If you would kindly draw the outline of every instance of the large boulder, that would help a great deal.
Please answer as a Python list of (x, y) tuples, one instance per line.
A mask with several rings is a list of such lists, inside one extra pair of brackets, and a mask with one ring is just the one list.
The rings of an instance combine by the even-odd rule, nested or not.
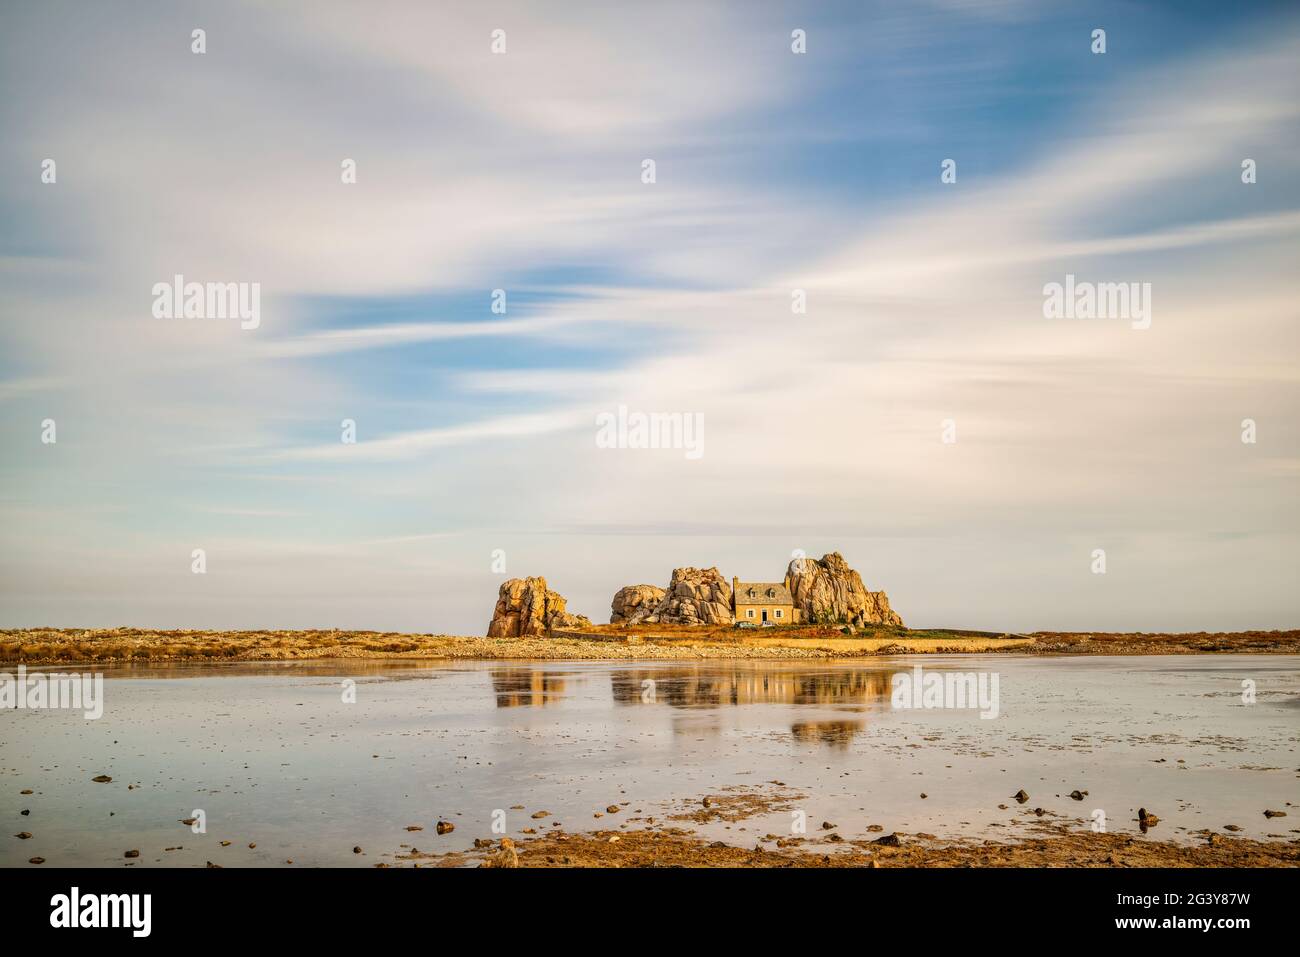
[(707, 569), (685, 568), (674, 569), (668, 587), (657, 604), (650, 608), (643, 608), (633, 614), (627, 623), (636, 624), (641, 622), (654, 623), (699, 625), (704, 624), (730, 624), (732, 620), (731, 588), (716, 567)]
[(902, 626), (902, 618), (891, 609), (885, 591), (874, 592), (867, 590), (858, 572), (850, 568), (839, 553), (833, 552), (819, 560), (796, 558), (790, 562), (785, 579), (796, 607), (802, 611), (803, 621), (813, 623), (843, 623), (858, 626), (884, 624)]
[(499, 595), (487, 633), (489, 637), (519, 637), (548, 635), (553, 628), (572, 628), (590, 626), (591, 622), (586, 617), (568, 613), (564, 597), (548, 588), (543, 577), (529, 577), (522, 579), (510, 579), (500, 586)]
[(652, 612), (666, 594), (664, 589), (651, 585), (642, 584), (625, 586), (616, 593), (611, 603), (611, 624), (619, 624), (628, 622), (639, 612), (644, 615)]

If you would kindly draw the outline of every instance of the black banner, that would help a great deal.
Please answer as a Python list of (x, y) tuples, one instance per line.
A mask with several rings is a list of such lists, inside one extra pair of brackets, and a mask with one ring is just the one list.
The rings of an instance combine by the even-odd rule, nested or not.
[(969, 936), (973, 944), (997, 941), (1076, 941), (1102, 938), (1184, 942), (1193, 937), (1231, 946), (1232, 941), (1271, 938), (1294, 926), (1296, 870), (844, 869), (664, 869), (624, 870), (541, 869), (493, 870), (411, 869), (341, 870), (11, 870), (1, 872), (5, 934), (10, 943), (34, 936), (135, 943), (249, 942), (321, 943), (374, 942), (429, 932), (444, 923), (485, 934), (524, 930), (540, 921), (576, 932), (670, 940), (683, 921), (695, 926), (691, 938), (734, 935), (740, 927), (778, 937), (806, 937), (815, 927), (921, 940)]

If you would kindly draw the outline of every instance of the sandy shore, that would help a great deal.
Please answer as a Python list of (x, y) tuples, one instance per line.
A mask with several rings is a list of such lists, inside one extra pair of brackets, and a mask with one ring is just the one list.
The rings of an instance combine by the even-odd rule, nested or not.
[[(1139, 835), (1130, 827), (1099, 833), (1073, 824), (1042, 818), (1028, 822), (1029, 831), (1017, 839), (939, 838), (927, 833), (890, 832), (877, 823), (808, 821), (803, 835), (767, 833), (744, 838), (745, 845), (703, 837), (694, 828), (723, 822), (729, 825), (787, 809), (803, 797), (775, 780), (757, 788), (734, 789), (675, 802), (657, 817), (634, 812), (616, 829), (568, 832), (557, 825), (548, 831), (545, 810), (540, 821), (512, 837), (475, 839), (473, 849), (441, 853), (406, 844), (377, 866), (502, 867), (907, 867), (1300, 867), (1300, 839), (1283, 830), (1264, 841), (1235, 837), (1233, 827), (1197, 832), (1191, 841), (1160, 840), (1158, 818)], [(617, 804), (593, 816), (610, 818), (628, 810), (627, 804)]]
[(644, 867), (1090, 867), (1300, 867), (1300, 844), (1294, 841), (1264, 842), (1212, 834), (1200, 845), (1186, 845), (1118, 834), (1060, 833), (1013, 843), (969, 841), (939, 841), (923, 836), (896, 834), (868, 840), (839, 838), (834, 831), (823, 836), (762, 841), (748, 848), (707, 841), (678, 828), (661, 830), (603, 831), (582, 834), (550, 833), (534, 838), (502, 841), (484, 841), (484, 847), (470, 851), (441, 854), (402, 849), (388, 866)]
[(403, 659), (556, 660), (626, 659), (815, 659), (927, 653), (997, 653), (1043, 655), (1131, 655), (1226, 653), (1300, 654), (1300, 631), (1171, 634), (1039, 632), (1027, 635), (1003, 635), (956, 631), (883, 628), (850, 634), (831, 626), (794, 627), (753, 632), (726, 628), (660, 627), (635, 631), (602, 625), (589, 630), (547, 637), (506, 638), (348, 631), (172, 631), (127, 628), (99, 629), (13, 629), (0, 631), (0, 664), (41, 664), (139, 661), (260, 661), (345, 658)]

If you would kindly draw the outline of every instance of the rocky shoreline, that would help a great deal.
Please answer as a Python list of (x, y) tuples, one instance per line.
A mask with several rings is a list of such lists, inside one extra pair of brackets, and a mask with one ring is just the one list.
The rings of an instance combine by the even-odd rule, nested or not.
[(490, 637), (350, 631), (174, 631), (127, 628), (99, 629), (12, 629), (0, 631), (0, 664), (70, 664), (74, 663), (264, 661), (332, 659), (525, 660), (824, 659), (919, 654), (1128, 655), (1201, 654), (1300, 654), (1300, 630), (1181, 634), (1040, 632), (1022, 636), (886, 627), (853, 631), (823, 625), (755, 630), (660, 625), (652, 627), (593, 626), (550, 636)]
[(1260, 841), (1210, 834), (1202, 844), (1188, 845), (1118, 834), (1066, 832), (1014, 842), (972, 841), (940, 841), (924, 835), (891, 834), (871, 839), (844, 839), (832, 833), (824, 837), (771, 840), (744, 847), (703, 839), (685, 830), (672, 828), (663, 830), (603, 831), (575, 834), (554, 831), (534, 838), (482, 840), (474, 850), (438, 854), (405, 848), (378, 866), (499, 867), (559, 868), (572, 867), (620, 868), (629, 867), (857, 868), (976, 867), (1300, 867), (1300, 841)]

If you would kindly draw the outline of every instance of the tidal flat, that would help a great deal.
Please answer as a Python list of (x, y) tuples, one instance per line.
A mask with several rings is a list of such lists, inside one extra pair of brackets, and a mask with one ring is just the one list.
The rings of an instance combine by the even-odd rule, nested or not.
[[(0, 812), (8, 824), (0, 864), (25, 867), (34, 858), (53, 866), (352, 866), (475, 865), (508, 837), (524, 866), (671, 864), (781, 866), (876, 863), (905, 865), (1205, 862), (1295, 865), (1300, 824), (1294, 804), (1300, 769), (1300, 657), (1255, 654), (1054, 657), (990, 654), (881, 657), (806, 661), (400, 661), (358, 660), (105, 665), (104, 716), (92, 721), (73, 711), (7, 710), (0, 770)], [(996, 718), (971, 708), (897, 709), (891, 699), (892, 677), (921, 665), (929, 672), (999, 675)], [(1158, 820), (1144, 829), (1138, 809)]]

